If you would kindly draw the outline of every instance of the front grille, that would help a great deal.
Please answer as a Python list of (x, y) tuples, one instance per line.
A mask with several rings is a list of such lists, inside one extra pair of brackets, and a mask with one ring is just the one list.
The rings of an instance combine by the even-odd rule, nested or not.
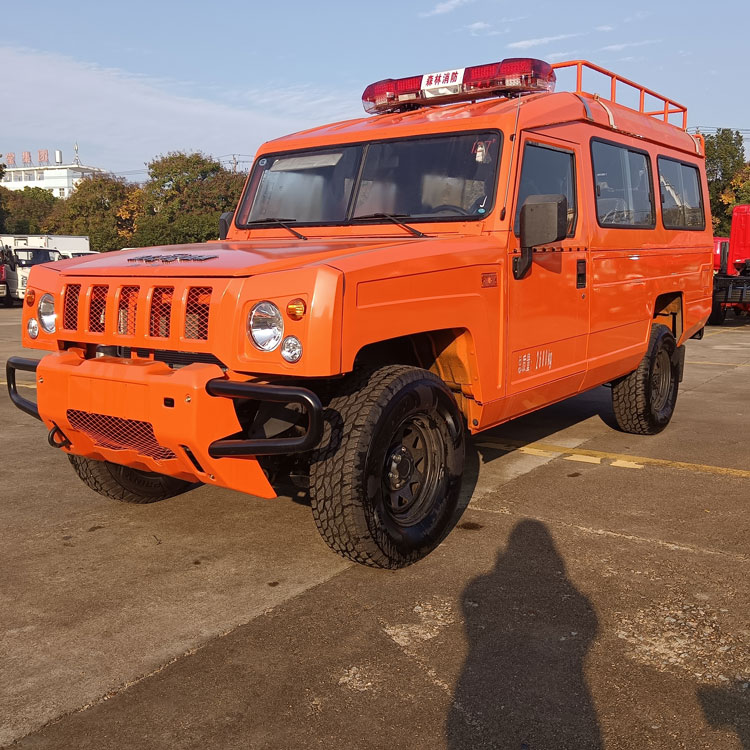
[(118, 306), (118, 313), (117, 332), (122, 335), (134, 336), (136, 329), (136, 317), (138, 305), (139, 286), (124, 286), (120, 291)]
[(194, 287), (189, 289), (186, 306), (185, 333), (185, 338), (189, 339), (208, 340), (208, 326), (210, 306), (210, 302), (212, 291), (212, 287)]
[[(159, 285), (155, 286), (130, 284), (120, 286), (109, 284), (89, 284), (83, 280), (65, 285), (63, 297), (62, 330), (78, 333), (74, 341), (86, 341), (86, 334), (112, 334), (110, 344), (150, 348), (154, 346), (153, 338), (164, 339), (177, 335), (196, 344), (208, 341), (212, 316), (211, 309), (214, 286), (192, 286), (188, 283), (175, 281), (173, 285)], [(145, 308), (148, 314), (139, 318), (139, 311)], [(101, 337), (97, 335), (95, 341), (101, 342)], [(137, 343), (131, 339), (141, 339)]]
[(109, 285), (94, 285), (91, 290), (89, 306), (89, 331), (95, 333), (101, 333), (105, 331), (106, 323), (106, 307)]
[(66, 286), (64, 295), (63, 312), (63, 329), (76, 330), (78, 326), (78, 315), (79, 299), (81, 288), (81, 284), (72, 284)]
[(121, 418), (78, 410), (68, 409), (66, 413), (68, 421), (74, 429), (87, 435), (98, 446), (113, 450), (133, 450), (142, 455), (157, 460), (167, 460), (176, 458), (175, 454), (169, 449), (159, 444), (154, 434), (153, 427), (149, 422)]
[(150, 311), (149, 334), (152, 337), (161, 337), (166, 338), (170, 335), (173, 287), (156, 287), (153, 292)]

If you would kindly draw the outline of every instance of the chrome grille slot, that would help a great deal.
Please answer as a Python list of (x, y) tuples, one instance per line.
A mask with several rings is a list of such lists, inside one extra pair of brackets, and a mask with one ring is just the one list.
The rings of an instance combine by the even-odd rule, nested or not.
[(210, 304), (212, 292), (212, 287), (191, 287), (188, 292), (186, 305), (185, 324), (184, 334), (186, 339), (204, 340), (208, 340), (208, 333)]
[(78, 320), (79, 300), (81, 288), (81, 284), (71, 284), (66, 286), (64, 294), (63, 313), (63, 329), (72, 330), (76, 330), (78, 326)]
[(105, 332), (106, 318), (106, 306), (108, 290), (108, 285), (94, 285), (91, 290), (89, 305), (89, 332), (100, 333)]
[(154, 287), (151, 302), (149, 325), (149, 336), (154, 337), (170, 337), (171, 322), (172, 300), (174, 291), (174, 287)]
[(139, 286), (123, 286), (120, 291), (117, 313), (117, 334), (132, 336), (136, 334), (136, 319), (138, 304)]

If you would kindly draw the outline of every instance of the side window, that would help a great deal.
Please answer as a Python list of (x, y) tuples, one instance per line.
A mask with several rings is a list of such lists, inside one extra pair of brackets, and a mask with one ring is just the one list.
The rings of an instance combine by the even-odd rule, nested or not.
[(705, 228), (705, 217), (697, 167), (663, 157), (658, 157), (658, 164), (663, 226), (670, 229), (680, 229), (701, 230)]
[(650, 161), (647, 154), (620, 146), (598, 141), (592, 141), (592, 160), (595, 182), (595, 190), (598, 221), (600, 225), (622, 228), (655, 228), (655, 213)]
[(516, 236), (520, 235), (520, 216), (521, 208), (527, 197), (534, 195), (564, 194), (568, 203), (568, 236), (575, 232), (576, 214), (575, 164), (573, 153), (537, 144), (527, 143), (524, 150), (522, 170), (518, 193), (514, 229)]

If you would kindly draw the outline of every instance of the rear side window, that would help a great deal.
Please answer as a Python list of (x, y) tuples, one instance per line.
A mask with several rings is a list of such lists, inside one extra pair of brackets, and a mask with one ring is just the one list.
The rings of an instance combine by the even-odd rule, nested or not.
[(592, 141), (592, 159), (595, 181), (595, 190), (598, 221), (600, 225), (622, 228), (655, 228), (655, 214), (650, 162), (647, 154), (621, 146), (598, 141)]
[(538, 144), (528, 143), (525, 147), (515, 218), (514, 231), (517, 237), (520, 233), (520, 214), (523, 203), (529, 196), (536, 195), (562, 194), (566, 196), (568, 207), (568, 236), (572, 235), (575, 229), (576, 213), (575, 164), (574, 153)]
[(705, 219), (698, 171), (697, 167), (664, 157), (658, 157), (658, 165), (663, 224), (665, 228), (678, 229), (701, 230), (705, 228)]

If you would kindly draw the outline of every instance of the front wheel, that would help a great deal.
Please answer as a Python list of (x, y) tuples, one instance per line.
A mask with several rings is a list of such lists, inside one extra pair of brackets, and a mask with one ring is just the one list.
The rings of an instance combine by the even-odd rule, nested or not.
[(400, 568), (419, 560), (435, 548), (448, 532), (457, 504), (464, 464), (465, 439), (463, 420), (452, 393), (438, 377), (426, 370), (403, 366), (387, 366), (372, 372), (351, 376), (332, 400), (325, 411), (325, 430), (321, 447), (313, 457), (310, 469), (310, 492), (313, 517), (324, 540), (337, 553), (358, 563), (381, 568)]
[(99, 461), (71, 454), (68, 454), (69, 460), (80, 479), (91, 489), (108, 498), (122, 502), (141, 504), (148, 504), (181, 494), (195, 487), (195, 484), (170, 476), (135, 469), (106, 461)]
[(676, 405), (679, 383), (679, 366), (675, 355), (677, 344), (671, 331), (664, 325), (657, 324), (652, 326), (648, 349), (638, 368), (628, 375), (612, 383), (613, 410), (618, 426), (625, 432), (636, 434), (651, 435), (661, 432), (671, 420)]

